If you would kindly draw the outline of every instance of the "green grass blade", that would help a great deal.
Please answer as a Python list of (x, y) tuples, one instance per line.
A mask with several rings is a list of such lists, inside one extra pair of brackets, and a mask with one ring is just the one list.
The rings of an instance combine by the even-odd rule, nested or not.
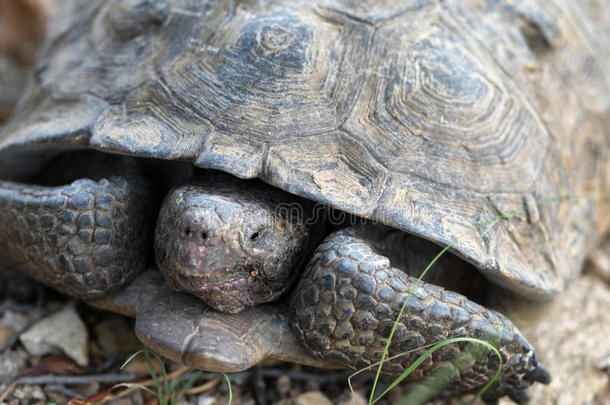
[[(454, 245), (454, 241), (445, 247), (428, 265), (424, 271), (417, 280), (403, 304), (386, 343), (382, 357), (378, 364), (376, 375), (374, 380), (369, 399), (369, 405), (371, 405), (378, 400), (373, 401), (374, 395), (383, 364), (388, 355), (389, 347), (397, 325), (401, 318), (408, 300), (413, 294), (414, 290), (431, 267), (442, 255)], [(588, 193), (590, 194), (572, 195), (561, 195), (536, 201), (538, 205), (544, 205), (554, 203), (559, 203), (584, 198), (605, 200), (610, 198), (610, 193)], [(480, 230), (490, 226), (504, 219), (508, 219), (513, 216), (524, 212), (524, 208), (520, 207), (515, 209), (506, 211), (486, 221), (482, 222), (475, 226), (475, 229)], [(500, 358), (500, 366), (494, 378), (479, 391), (473, 401), (480, 397), (498, 377), (501, 371), (501, 357), (497, 348), (490, 346)], [(484, 341), (480, 341), (481, 344), (489, 345), (489, 343)], [(392, 358), (400, 357), (397, 355)], [(396, 386), (393, 383), (392, 387)], [(386, 390), (382, 395), (388, 391)]]
[(164, 394), (166, 398), (166, 403), (169, 399), (172, 391), (169, 386), (170, 384), (168, 380), (165, 364), (165, 362), (161, 356), (155, 352), (151, 351), (158, 363), (160, 367), (161, 376), (161, 380), (163, 384), (163, 386)]
[[(388, 388), (371, 402), (371, 405), (375, 403), (406, 378), (429, 357), (437, 350), (447, 345), (460, 342), (469, 342), (486, 346), (490, 350), (494, 351), (499, 360), (499, 365), (492, 379), (486, 383), (476, 395), (473, 401), (477, 399), (496, 381), (500, 374), (502, 367), (502, 358), (499, 350), (488, 342), (479, 339), (467, 337), (459, 337), (457, 338), (447, 339), (435, 345), (424, 353), (415, 361), (398, 377), (392, 382)], [(416, 403), (412, 397), (407, 396), (408, 401), (402, 403), (411, 405)]]
[[(205, 374), (201, 371), (195, 371), (175, 395), (174, 394), (182, 378), (176, 378), (169, 382), (164, 359), (158, 354), (148, 349), (144, 348), (134, 353), (121, 365), (121, 369), (125, 368), (127, 364), (131, 362), (137, 355), (144, 354), (153, 384), (157, 391), (156, 393), (143, 386), (141, 388), (156, 395), (158, 400), (159, 405), (177, 404), (179, 401), (194, 384), (199, 379)], [(227, 374), (223, 373), (218, 373), (223, 376), (228, 388), (229, 396), (229, 405), (232, 403), (232, 389), (230, 380)], [(160, 366), (160, 375), (157, 373), (153, 364), (153, 357)]]
[(410, 290), (408, 295), (404, 301), (402, 306), (392, 328), (385, 347), (378, 367), (371, 391), (368, 404), (370, 405), (374, 404), (372, 403), (375, 391), (381, 372), (384, 361), (388, 354), (390, 344), (396, 328), (398, 323), (402, 317), (405, 308), (408, 300), (413, 294), (415, 289), (428, 271), (436, 262), (453, 244), (449, 244), (440, 252), (436, 255), (434, 259), (430, 262), (426, 268), (419, 277), (416, 282)]
[[(177, 388), (177, 387), (181, 380), (181, 378), (177, 377), (178, 378), (173, 378), (170, 382), (169, 380), (168, 389), (167, 393), (174, 393)], [(170, 402), (173, 403), (174, 401), (174, 397), (172, 394)]]
[[(203, 374), (201, 371), (195, 371), (185, 384), (181, 388), (179, 392), (176, 395), (172, 396), (171, 403), (173, 405), (178, 403), (180, 399), (184, 396), (185, 392), (189, 390), (194, 384)], [(179, 379), (174, 379), (176, 380), (172, 381), (171, 388), (172, 392), (173, 392)]]
[(229, 398), (228, 405), (231, 405), (232, 401), (232, 391), (231, 382), (227, 374), (225, 373), (220, 373), (224, 378), (227, 385), (229, 396)]
[(167, 401), (165, 397), (165, 393), (163, 392), (163, 388), (160, 383), (151, 358), (149, 350), (145, 350), (144, 353), (149, 370), (153, 383), (157, 390), (157, 394), (159, 405), (167, 405)]
[(159, 405), (166, 405), (165, 393), (163, 391), (163, 387), (161, 386), (151, 358), (150, 353), (154, 354), (162, 370), (165, 371), (164, 363), (158, 354), (152, 352), (148, 349), (144, 348), (134, 353), (122, 364), (120, 368), (123, 369), (136, 357), (141, 354), (144, 354), (149, 371), (154, 385), (157, 390), (157, 396), (159, 400)]
[(149, 349), (141, 349), (134, 353), (121, 365), (120, 369), (123, 370), (134, 358), (143, 353)]

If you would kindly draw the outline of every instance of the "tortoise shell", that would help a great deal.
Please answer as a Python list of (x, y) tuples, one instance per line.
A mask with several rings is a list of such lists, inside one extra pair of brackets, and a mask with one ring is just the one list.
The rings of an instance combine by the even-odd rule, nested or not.
[(610, 185), (610, 99), (608, 37), (610, 12), (598, 13), (591, 2), (545, 1), (359, 1), (322, 0), (308, 1), (120, 0), (100, 1), (67, 0), (51, 25), (45, 50), (14, 118), (0, 132), (0, 159), (3, 176), (16, 178), (36, 171), (58, 151), (82, 148), (160, 159), (188, 161), (199, 167), (217, 169), (242, 178), (257, 178), (287, 191), (356, 215), (375, 220), (444, 245), (451, 244), (453, 251), (478, 267), (488, 279), (530, 298), (545, 299), (559, 292), (578, 271), (593, 237), (608, 229), (608, 203), (600, 197)]

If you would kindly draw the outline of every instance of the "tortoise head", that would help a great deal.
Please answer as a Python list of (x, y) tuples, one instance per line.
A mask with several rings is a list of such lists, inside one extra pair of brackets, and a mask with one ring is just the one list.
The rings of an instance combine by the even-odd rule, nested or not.
[(303, 259), (308, 253), (310, 227), (297, 215), (288, 215), (283, 204), (294, 201), (293, 197), (281, 191), (270, 188), (256, 182), (244, 181), (224, 175), (215, 175), (191, 181), (174, 189), (167, 195), (160, 212), (155, 235), (155, 250), (157, 262), (171, 287), (189, 292), (203, 299), (208, 305), (225, 312), (239, 312), (249, 306), (274, 300), (289, 288)]

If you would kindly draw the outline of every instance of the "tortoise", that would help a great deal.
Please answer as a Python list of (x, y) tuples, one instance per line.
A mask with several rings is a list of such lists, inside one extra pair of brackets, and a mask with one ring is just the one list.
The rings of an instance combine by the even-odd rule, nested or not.
[[(40, 60), (16, 112), (0, 136), (0, 257), (4, 267), (13, 268), (94, 305), (135, 317), (138, 336), (146, 345), (184, 364), (216, 371), (240, 371), (268, 357), (324, 367), (363, 367), (378, 361), (401, 305), (407, 307), (392, 339), (390, 356), (456, 336), (483, 337), (498, 346), (504, 360), (501, 375), (483, 397), (492, 403), (506, 394), (518, 404), (527, 401), (527, 387), (550, 378), (527, 341), (504, 315), (482, 305), (504, 295), (539, 303), (554, 298), (576, 277), (589, 250), (609, 227), (608, 193), (610, 162), (608, 59), (604, 49), (609, 15), (594, 11), (595, 4), (554, 1), (317, 1), (66, 0), (52, 21)], [(445, 394), (458, 394), (478, 389), (496, 371), (498, 360), (463, 343), (438, 350), (413, 376), (416, 380), (441, 369), (453, 376)], [(444, 245), (451, 248), (418, 286), (415, 278)], [(420, 352), (416, 351), (383, 367), (390, 374), (400, 373)], [(326, 207), (336, 220), (325, 220)]]

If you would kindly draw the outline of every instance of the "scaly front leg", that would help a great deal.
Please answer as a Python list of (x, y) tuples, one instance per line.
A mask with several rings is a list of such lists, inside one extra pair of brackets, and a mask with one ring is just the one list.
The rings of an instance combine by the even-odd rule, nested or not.
[[(316, 251), (292, 297), (291, 304), (291, 316), (297, 333), (315, 357), (356, 369), (366, 367), (380, 360), (390, 332), (403, 304), (407, 299), (404, 313), (398, 323), (389, 348), (388, 358), (404, 352), (406, 354), (383, 365), (386, 374), (398, 375), (419, 357), (429, 346), (454, 337), (471, 337), (486, 340), (498, 348), (503, 356), (502, 374), (483, 397), (490, 403), (507, 394), (516, 402), (521, 403), (527, 401), (527, 388), (535, 381), (549, 383), (550, 375), (537, 360), (533, 350), (509, 319), (495, 311), (487, 309), (460, 294), (424, 281), (414, 288), (413, 295), (409, 295), (417, 280), (403, 271), (392, 266), (389, 259), (380, 251), (384, 246), (392, 248), (392, 256), (410, 257), (410, 263), (425, 263), (441, 250), (433, 244), (421, 243), (421, 239), (402, 233), (403, 249), (418, 247), (424, 251), (402, 255), (397, 251), (396, 231), (368, 224), (344, 229), (329, 235)], [(411, 380), (420, 380), (438, 370), (446, 369), (453, 377), (443, 391), (448, 394), (464, 393), (478, 390), (495, 374), (499, 363), (496, 354), (479, 345), (467, 341), (448, 345), (435, 352), (410, 376)], [(470, 266), (449, 254), (430, 271), (447, 273), (449, 279), (462, 279), (463, 269)], [(381, 235), (388, 243), (378, 240)]]

